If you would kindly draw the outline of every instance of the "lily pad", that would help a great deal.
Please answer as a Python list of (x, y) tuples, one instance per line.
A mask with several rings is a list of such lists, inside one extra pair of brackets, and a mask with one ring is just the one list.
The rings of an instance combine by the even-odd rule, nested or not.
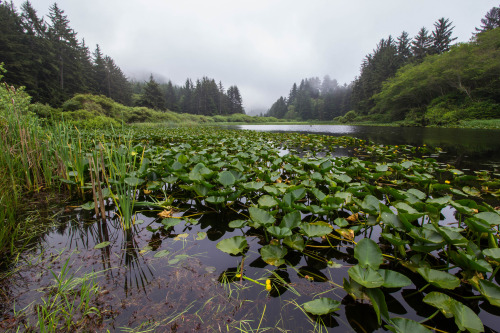
[(418, 268), (417, 271), (426, 281), (435, 286), (440, 288), (447, 289), (455, 289), (460, 285), (460, 281), (457, 277), (446, 272), (436, 270), (423, 267), (425, 268)]
[(233, 174), (229, 171), (223, 171), (219, 173), (217, 181), (225, 187), (228, 187), (234, 185), (236, 181), (236, 179)]
[(100, 243), (94, 246), (94, 249), (99, 249), (104, 248), (110, 245), (111, 243), (109, 241), (105, 241), (105, 242)]
[(382, 263), (383, 263), (383, 259), (382, 252), (379, 246), (372, 240), (368, 238), (364, 238), (358, 242), (354, 250), (354, 257), (358, 260), (360, 267), (370, 267), (377, 270)]
[(412, 284), (412, 282), (409, 278), (402, 274), (398, 272), (391, 270), (379, 269), (378, 271), (380, 275), (384, 278), (384, 282), (382, 286), (388, 288), (400, 288), (408, 286)]
[(324, 297), (320, 298), (312, 301), (307, 302), (303, 304), (304, 310), (314, 315), (324, 315), (338, 310), (342, 302)]
[(283, 258), (288, 253), (287, 249), (277, 245), (265, 245), (267, 246), (263, 246), (260, 250), (260, 253), (264, 262), (274, 266), (280, 266), (284, 264), (285, 262)]
[(171, 252), (168, 250), (163, 250), (156, 252), (154, 256), (156, 258), (160, 258), (168, 255)]
[(274, 207), (278, 205), (278, 203), (273, 197), (268, 195), (265, 195), (260, 198), (259, 197), (258, 203), (259, 207), (265, 209)]
[(392, 326), (388, 325), (384, 326), (393, 332), (398, 333), (405, 333), (409, 332), (416, 333), (432, 333), (432, 331), (431, 331), (421, 324), (417, 322), (410, 319), (402, 318), (393, 318), (391, 319), (392, 323)]
[(317, 237), (324, 236), (332, 232), (332, 227), (326, 223), (325, 222), (321, 223), (317, 222), (315, 223), (305, 223), (301, 225), (301, 229), (304, 234), (308, 237)]
[(364, 268), (359, 265), (355, 265), (348, 270), (348, 275), (355, 281), (361, 285), (367, 288), (376, 288), (382, 286), (384, 283), (384, 277), (376, 270), (368, 266), (369, 267)]
[(216, 246), (218, 249), (226, 253), (236, 255), (243, 252), (248, 246), (247, 239), (243, 236), (236, 236), (220, 241)]

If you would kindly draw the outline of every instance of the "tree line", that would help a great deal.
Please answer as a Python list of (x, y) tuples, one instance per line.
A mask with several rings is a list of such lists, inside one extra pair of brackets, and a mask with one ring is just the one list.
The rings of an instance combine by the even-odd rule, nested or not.
[(21, 5), (20, 13), (11, 2), (0, 2), (0, 59), (6, 66), (5, 81), (17, 86), (25, 86), (33, 101), (57, 107), (78, 93), (103, 95), (125, 105), (145, 106), (158, 110), (167, 110), (204, 115), (222, 115), (238, 113), (244, 113), (241, 94), (237, 86), (231, 86), (226, 90), (220, 82), (205, 77), (195, 83), (188, 79), (185, 85), (180, 87), (169, 82), (165, 84), (158, 84), (151, 75), (149, 82), (130, 82), (123, 72), (111, 57), (103, 54), (99, 45), (91, 52), (84, 39), (79, 40), (63, 10), (55, 3), (50, 7), (47, 20), (39, 16), (29, 0)]
[[(356, 116), (377, 118), (381, 115), (388, 116), (383, 119), (387, 121), (404, 119), (408, 113), (410, 105), (414, 110), (418, 106), (421, 115), (436, 96), (433, 91), (452, 91), (446, 85), (421, 87), (420, 94), (428, 92), (425, 99), (420, 99), (408, 93), (416, 80), (416, 70), (410, 73), (407, 68), (405, 74), (407, 93), (404, 98), (397, 98), (397, 74), (407, 67), (431, 68), (426, 62), (430, 58), (451, 53), (454, 40), (458, 39), (453, 36), (453, 23), (447, 18), (442, 17), (435, 22), (432, 31), (423, 26), (412, 39), (405, 30), (396, 39), (391, 35), (380, 40), (373, 51), (363, 59), (360, 69), (360, 74), (348, 85), (339, 86), (336, 81), (326, 76), (322, 83), (318, 78), (302, 80), (300, 86), (294, 84), (288, 97), (280, 97), (265, 114), (279, 118), (290, 118), (330, 120), (352, 110)], [(493, 44), (486, 42), (486, 37), (480, 38), (479, 35), (500, 26), (500, 7), (494, 7), (481, 20), (481, 26), (476, 29), (473, 40), (469, 44), (474, 44), (476, 57), (468, 57), (466, 47), (461, 45), (462, 58), (476, 64), (480, 73), (487, 75), (485, 68), (492, 68), (486, 59), (499, 59), (492, 56), (491, 52), (481, 57), (480, 47), (492, 49)], [(460, 68), (465, 72), (468, 65), (453, 52), (453, 56), (446, 56), (444, 61), (440, 61), (442, 68)], [(453, 83), (464, 95), (482, 82), (493, 84), (492, 80), (478, 79), (467, 88), (459, 82)], [(436, 70), (431, 74), (423, 70), (418, 73), (427, 77), (427, 84), (444, 81), (436, 78)], [(496, 100), (493, 90), (484, 88), (479, 95), (484, 99)], [(453, 74), (464, 78), (468, 75), (457, 70)], [(397, 101), (399, 108), (391, 104)], [(391, 88), (391, 93), (382, 91)], [(483, 94), (488, 90), (492, 95)], [(468, 72), (470, 80), (473, 73)], [(331, 89), (324, 89), (328, 85)]]
[(283, 119), (299, 119), (310, 120), (314, 119), (321, 120), (330, 120), (335, 117), (343, 115), (350, 110), (350, 99), (352, 88), (350, 85), (341, 85), (335, 80), (326, 75), (322, 81), (317, 77), (302, 80), (298, 86), (294, 83), (287, 98), (281, 97), (272, 105), (265, 115)]
[(226, 115), (239, 113), (244, 114), (243, 101), (239, 89), (236, 85), (230, 87), (226, 90), (221, 82), (218, 83), (213, 79), (206, 77), (196, 80), (195, 85), (191, 79), (187, 79), (183, 86), (174, 85), (170, 80), (166, 83), (158, 83), (151, 74), (148, 82), (140, 82), (136, 81), (132, 83), (135, 105), (142, 106), (158, 110), (163, 110), (167, 109), (172, 111), (200, 115), (212, 116), (215, 115)]

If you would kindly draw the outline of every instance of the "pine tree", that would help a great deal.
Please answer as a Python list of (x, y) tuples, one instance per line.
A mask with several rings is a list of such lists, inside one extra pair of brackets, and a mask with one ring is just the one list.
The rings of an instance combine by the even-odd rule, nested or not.
[(432, 34), (432, 41), (431, 54), (441, 54), (449, 50), (453, 41), (457, 39), (457, 37), (451, 38), (454, 27), (452, 26), (452, 22), (449, 22), (449, 19), (441, 18), (433, 24), (435, 28)]
[(232, 86), (228, 88), (227, 93), (229, 104), (229, 114), (240, 113), (244, 114), (245, 113), (243, 108), (241, 95), (237, 86)]
[(143, 92), (138, 102), (138, 105), (146, 107), (157, 110), (165, 110), (165, 104), (166, 104), (164, 96), (160, 89), (159, 85), (154, 79), (152, 73), (149, 80), (143, 88)]
[(481, 19), (481, 27), (479, 28), (475, 27), (476, 33), (476, 34), (490, 30), (500, 27), (500, 7), (493, 7), (493, 8), (489, 10), (485, 17)]
[(399, 65), (401, 66), (407, 63), (411, 57), (412, 55), (411, 45), (411, 41), (409, 37), (409, 34), (405, 31), (403, 31), (399, 37), (397, 39), (397, 53), (400, 63)]
[(411, 43), (411, 49), (413, 54), (413, 58), (418, 62), (422, 61), (425, 56), (429, 53), (432, 43), (432, 41), (428, 31), (425, 27), (422, 27)]

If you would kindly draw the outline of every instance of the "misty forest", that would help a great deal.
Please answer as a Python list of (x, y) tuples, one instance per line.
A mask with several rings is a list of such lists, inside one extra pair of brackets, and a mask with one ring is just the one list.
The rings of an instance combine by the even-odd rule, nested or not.
[(63, 9), (55, 2), (43, 17), (28, 0), (17, 9), (12, 2), (0, 1), (0, 330), (6, 332), (282, 332), (496, 332), (500, 316), (500, 74), (500, 7), (492, 7), (478, 22), (468, 41), (457, 43), (452, 19), (442, 17), (413, 36), (405, 31), (381, 38), (361, 61), (358, 75), (350, 82), (340, 82), (325, 72), (290, 83), (289, 94), (277, 98), (266, 110), (244, 110), (244, 86), (204, 76), (175, 83), (161, 74), (149, 73), (146, 80), (127, 76), (113, 58), (105, 54), (106, 45), (89, 45), (72, 27)]

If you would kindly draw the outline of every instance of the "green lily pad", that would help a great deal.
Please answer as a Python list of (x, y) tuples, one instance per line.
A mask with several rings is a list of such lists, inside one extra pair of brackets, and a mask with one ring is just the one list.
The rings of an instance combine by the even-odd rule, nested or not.
[(358, 260), (360, 267), (370, 267), (377, 270), (382, 263), (383, 263), (383, 259), (382, 252), (379, 246), (372, 240), (368, 238), (364, 238), (358, 242), (354, 249), (354, 257)]
[(251, 220), (254, 222), (252, 226), (257, 228), (261, 226), (268, 226), (272, 225), (275, 221), (275, 218), (270, 214), (266, 211), (259, 208), (254, 207), (250, 207), (249, 210)]
[(402, 274), (398, 272), (390, 270), (380, 269), (378, 271), (380, 275), (384, 278), (384, 282), (382, 286), (388, 288), (400, 288), (408, 286), (412, 284), (412, 282), (409, 278)]
[(409, 332), (416, 333), (432, 333), (432, 331), (431, 331), (421, 324), (417, 322), (410, 319), (402, 318), (392, 318), (392, 326), (388, 325), (384, 326), (393, 332), (398, 333), (405, 333)]
[(260, 253), (264, 262), (274, 266), (280, 266), (284, 264), (285, 262), (283, 258), (288, 253), (287, 249), (277, 245), (265, 245), (267, 246), (263, 246), (260, 250)]
[(168, 255), (171, 252), (168, 250), (163, 250), (156, 252), (154, 256), (156, 258), (160, 258)]
[(370, 299), (373, 307), (377, 315), (378, 323), (380, 326), (382, 323), (382, 318), (390, 323), (390, 318), (384, 294), (379, 288), (372, 288), (364, 290)]
[(440, 288), (449, 289), (455, 289), (460, 285), (460, 281), (457, 277), (446, 272), (436, 270), (424, 267), (425, 268), (418, 268), (417, 271), (426, 281), (435, 286)]
[(236, 236), (220, 241), (216, 246), (218, 249), (226, 253), (236, 255), (243, 252), (248, 246), (247, 239), (243, 236)]
[(234, 185), (236, 181), (236, 179), (233, 174), (229, 171), (223, 171), (219, 173), (217, 181), (225, 187), (228, 187)]
[(456, 324), (461, 331), (467, 330), (472, 333), (477, 333), (484, 332), (484, 327), (480, 319), (473, 310), (456, 300), (447, 295), (437, 292), (432, 292), (424, 297), (423, 301), (437, 308), (448, 318), (454, 317)]
[(359, 265), (355, 265), (348, 270), (348, 275), (355, 281), (361, 285), (367, 288), (376, 288), (382, 286), (384, 283), (384, 277), (376, 270), (368, 266), (369, 267), (364, 268)]
[(127, 185), (135, 187), (142, 184), (145, 181), (142, 179), (140, 179), (136, 177), (128, 177), (124, 179), (124, 181)]
[(227, 225), (231, 228), (241, 228), (247, 225), (248, 223), (248, 221), (244, 220), (233, 220)]
[(493, 259), (500, 262), (500, 248), (489, 248), (482, 251), (484, 255)]
[(289, 228), (285, 227), (271, 226), (266, 229), (270, 234), (279, 239), (280, 239), (284, 238), (288, 236), (292, 236), (292, 232)]
[(111, 243), (109, 241), (105, 241), (105, 242), (100, 243), (94, 246), (94, 249), (99, 249), (104, 248), (110, 245)]
[(166, 219), (162, 219), (161, 223), (167, 228), (172, 227), (178, 225), (181, 221), (181, 219), (175, 218), (164, 218)]
[(271, 208), (277, 206), (278, 204), (278, 202), (272, 197), (268, 195), (263, 195), (263, 196), (259, 198), (258, 203), (259, 207), (265, 209)]
[(475, 215), (474, 214), (474, 218), (482, 220), (490, 224), (491, 226), (500, 224), (500, 215), (496, 213), (492, 212), (482, 212)]
[(494, 283), (491, 282), (486, 280), (479, 280), (480, 291), (483, 296), (487, 299), (489, 303), (495, 306), (500, 307), (500, 287)]
[(202, 240), (206, 238), (207, 237), (207, 233), (205, 232), (197, 232), (197, 237), (194, 239), (198, 240)]
[(316, 222), (314, 223), (304, 223), (301, 225), (301, 229), (304, 234), (308, 237), (319, 237), (324, 236), (332, 232), (332, 226), (324, 222)]
[(305, 245), (304, 241), (303, 236), (302, 236), (298, 234), (294, 234), (292, 235), (283, 239), (283, 244), (284, 244), (295, 250), (302, 251), (305, 249)]
[(301, 215), (299, 211), (294, 211), (285, 215), (282, 220), (280, 224), (280, 227), (286, 227), (290, 229), (293, 229), (299, 226), (301, 222)]
[(325, 315), (332, 312), (336, 311), (340, 308), (341, 302), (339, 301), (324, 297), (311, 301), (307, 302), (303, 304), (304, 310), (314, 315)]
[(81, 208), (85, 210), (94, 210), (95, 208), (95, 204), (92, 200), (91, 202), (88, 202), (84, 204), (80, 205)]

